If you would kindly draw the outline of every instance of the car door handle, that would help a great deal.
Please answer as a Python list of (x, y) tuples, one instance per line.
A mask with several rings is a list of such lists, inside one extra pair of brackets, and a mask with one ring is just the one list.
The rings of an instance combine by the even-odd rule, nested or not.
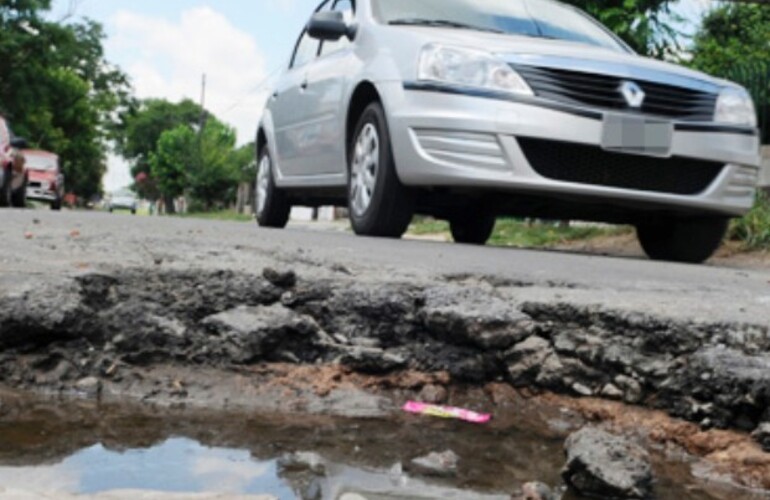
[(301, 85), (301, 89), (303, 90), (307, 90), (309, 85), (308, 81), (306, 79)]

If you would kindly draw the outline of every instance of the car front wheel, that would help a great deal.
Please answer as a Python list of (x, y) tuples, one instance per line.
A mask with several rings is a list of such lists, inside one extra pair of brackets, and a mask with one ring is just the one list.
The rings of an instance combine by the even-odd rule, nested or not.
[(464, 213), (453, 216), (449, 221), (451, 233), (455, 242), (457, 243), (475, 245), (485, 245), (493, 233), (496, 223), (496, 216), (486, 211), (473, 210), (469, 210)]
[(11, 190), (11, 185), (12, 179), (10, 167), (0, 172), (1, 176), (0, 177), (0, 207), (10, 207), (12, 203)]
[(264, 147), (260, 155), (258, 165), (254, 203), (257, 222), (262, 227), (283, 229), (288, 223), (291, 210), (291, 205), (286, 194), (275, 186), (272, 160), (268, 148)]
[(729, 224), (728, 218), (696, 218), (666, 219), (656, 222), (637, 224), (637, 236), (644, 250), (649, 257), (654, 260), (670, 261), (686, 263), (702, 263), (711, 258), (721, 244), (727, 232)]
[(18, 208), (26, 208), (27, 202), (26, 192), (28, 183), (28, 179), (25, 177), (22, 185), (16, 190), (12, 192), (11, 199), (12, 206)]
[(366, 108), (359, 119), (349, 149), (349, 172), (348, 201), (351, 224), (356, 234), (366, 236), (399, 238), (406, 232), (414, 214), (414, 193), (401, 183), (397, 175), (387, 123), (383, 106), (378, 102), (374, 102)]

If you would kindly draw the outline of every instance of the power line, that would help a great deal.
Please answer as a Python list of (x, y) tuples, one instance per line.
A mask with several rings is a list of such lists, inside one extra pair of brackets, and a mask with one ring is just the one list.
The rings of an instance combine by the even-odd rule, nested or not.
[(218, 116), (222, 116), (225, 115), (244, 103), (248, 97), (249, 97), (263, 89), (266, 85), (271, 79), (279, 74), (283, 69), (285, 65), (280, 65), (274, 69), (263, 79), (260, 82), (247, 92), (233, 104), (226, 109), (220, 113), (218, 113)]

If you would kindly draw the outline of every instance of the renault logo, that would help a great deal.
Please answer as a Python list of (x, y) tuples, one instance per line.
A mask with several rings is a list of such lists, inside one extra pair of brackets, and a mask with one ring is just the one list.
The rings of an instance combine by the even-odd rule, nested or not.
[(646, 94), (642, 88), (637, 83), (630, 81), (624, 81), (621, 85), (619, 90), (630, 107), (635, 108), (641, 108), (646, 98)]

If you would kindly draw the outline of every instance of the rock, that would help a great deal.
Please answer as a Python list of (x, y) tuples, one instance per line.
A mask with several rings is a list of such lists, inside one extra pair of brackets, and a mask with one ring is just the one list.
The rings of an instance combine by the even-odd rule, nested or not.
[(435, 452), (425, 456), (413, 459), (410, 463), (410, 470), (415, 473), (427, 476), (442, 477), (452, 477), (456, 475), (460, 457), (452, 451), (450, 450), (440, 453)]
[(421, 313), (421, 317), (427, 329), (438, 338), (449, 337), (460, 343), (473, 345), (485, 349), (506, 349), (523, 340), (534, 331), (534, 321), (510, 303), (494, 296), (483, 290), (474, 288), (442, 286), (430, 289), (425, 292), (425, 304)]
[(508, 372), (515, 384), (525, 384), (536, 379), (542, 365), (554, 352), (549, 342), (541, 337), (536, 336), (532, 336), (517, 344), (513, 348), (506, 356), (508, 364)]
[(579, 395), (586, 397), (590, 397), (594, 395), (594, 391), (582, 383), (576, 383), (572, 385), (573, 391)]
[(554, 491), (546, 484), (538, 482), (529, 482), (524, 485), (518, 494), (513, 495), (512, 500), (561, 500), (562, 495)]
[(592, 427), (586, 427), (571, 435), (566, 442), (567, 463), (562, 473), (565, 482), (582, 495), (603, 498), (624, 498), (643, 499), (651, 496), (653, 479), (649, 456), (640, 445), (626, 438), (613, 435), (605, 431)]
[(752, 437), (761, 445), (764, 451), (770, 453), (770, 422), (761, 424), (752, 434)]
[(606, 397), (604, 398), (615, 400), (619, 400), (623, 399), (624, 395), (623, 391), (613, 384), (608, 384), (604, 386), (601, 392), (601, 396)]
[[(235, 362), (246, 363), (265, 358), (269, 360), (273, 353), (291, 352), (300, 359), (307, 349), (297, 348), (296, 344), (310, 345), (315, 341), (320, 330), (316, 322), (311, 318), (297, 313), (280, 305), (263, 307), (253, 307), (241, 306), (231, 310), (205, 318), (201, 324), (210, 331), (223, 336), (229, 342), (229, 353)], [(285, 349), (286, 344), (294, 348)], [(313, 354), (309, 358), (316, 358)]]
[(444, 387), (430, 384), (432, 385), (426, 385), (421, 391), (419, 395), (420, 401), (431, 404), (443, 404), (447, 401), (448, 395), (448, 390)]
[(638, 381), (630, 377), (622, 375), (620, 375), (615, 378), (614, 382), (623, 392), (623, 398), (626, 403), (632, 404), (636, 404), (641, 402), (643, 398), (643, 391), (642, 387)]
[(287, 271), (278, 271), (272, 268), (265, 268), (263, 271), (263, 277), (272, 284), (277, 287), (286, 289), (295, 287), (297, 281), (297, 277), (295, 272), (291, 270)]
[(391, 372), (406, 366), (407, 359), (397, 354), (376, 348), (354, 347), (346, 352), (342, 357), (340, 362), (356, 371), (369, 374), (382, 374)]
[(321, 475), (325, 474), (326, 470), (326, 465), (325, 461), (319, 454), (312, 452), (297, 452), (286, 454), (279, 458), (277, 462), (278, 467), (284, 471), (309, 471), (314, 474)]
[(92, 398), (98, 396), (101, 391), (101, 381), (95, 377), (88, 377), (80, 380), (75, 384), (76, 391), (85, 397)]

